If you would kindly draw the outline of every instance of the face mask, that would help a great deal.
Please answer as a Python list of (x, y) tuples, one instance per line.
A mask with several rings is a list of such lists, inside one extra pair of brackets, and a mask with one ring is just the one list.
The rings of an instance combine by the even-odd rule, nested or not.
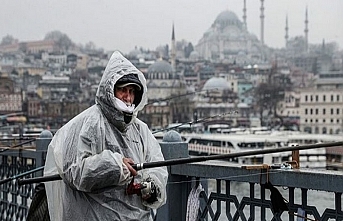
[(129, 106), (121, 100), (115, 97), (114, 102), (115, 107), (119, 110), (125, 112), (129, 113), (133, 113), (134, 109), (135, 109), (135, 105), (133, 104), (132, 104)]

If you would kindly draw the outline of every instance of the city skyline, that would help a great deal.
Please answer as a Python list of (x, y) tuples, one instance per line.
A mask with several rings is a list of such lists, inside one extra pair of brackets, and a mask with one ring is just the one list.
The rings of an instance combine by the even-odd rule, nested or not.
[[(14, 1), (6, 0), (0, 0), (3, 11), (0, 15), (0, 38), (9, 34), (20, 41), (29, 41), (42, 40), (48, 32), (57, 30), (68, 35), (75, 44), (85, 44), (91, 41), (98, 47), (107, 50), (119, 50), (125, 53), (133, 50), (135, 46), (153, 50), (162, 45), (170, 44), (173, 23), (175, 28), (175, 36), (177, 41), (186, 40), (196, 45), (203, 35), (210, 27), (218, 15), (225, 10), (233, 11), (242, 22), (243, 18), (243, 0), (217, 0), (215, 5), (211, 0), (164, 1), (152, 0), (137, 1), (131, 0), (126, 1), (90, 0), (59, 1), (55, 0), (50, 1), (38, 0), (18, 4)], [(343, 15), (340, 11), (343, 7), (343, 0), (313, 0), (309, 1), (289, 0), (280, 0), (276, 1), (264, 0), (264, 43), (271, 47), (280, 48), (285, 46), (285, 34), (286, 16), (288, 17), (289, 37), (304, 36), (306, 7), (308, 11), (309, 44), (316, 44), (335, 41), (343, 49), (343, 28), (340, 28), (343, 20)], [(261, 25), (260, 16), (261, 1), (257, 0), (246, 0), (248, 31), (260, 39), (260, 29)]]

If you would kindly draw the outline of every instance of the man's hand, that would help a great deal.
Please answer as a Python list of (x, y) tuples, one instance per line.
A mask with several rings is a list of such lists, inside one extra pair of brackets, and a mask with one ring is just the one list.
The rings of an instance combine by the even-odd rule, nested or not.
[(137, 171), (131, 166), (132, 164), (133, 166), (134, 162), (131, 158), (123, 158), (123, 163), (126, 165), (130, 172), (132, 176), (136, 176), (137, 175)]

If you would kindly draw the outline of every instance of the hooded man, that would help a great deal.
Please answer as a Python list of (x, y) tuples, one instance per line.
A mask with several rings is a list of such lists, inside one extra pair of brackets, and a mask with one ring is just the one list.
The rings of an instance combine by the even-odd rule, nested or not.
[[(153, 168), (136, 171), (130, 166), (134, 164), (164, 160), (159, 144), (145, 123), (137, 119), (137, 113), (147, 104), (147, 90), (145, 77), (137, 68), (118, 52), (114, 52), (109, 61), (104, 72), (96, 94), (95, 104), (75, 117), (57, 131), (49, 145), (44, 172), (45, 177), (57, 173), (61, 176), (62, 180), (45, 183), (50, 217), (54, 221), (97, 220), (101, 221), (110, 220), (152, 220), (150, 209), (157, 209), (166, 202), (166, 187), (168, 174), (165, 167)], [(147, 184), (148, 188), (142, 189), (142, 193), (134, 194), (127, 194), (127, 187), (134, 177), (134, 182)]]

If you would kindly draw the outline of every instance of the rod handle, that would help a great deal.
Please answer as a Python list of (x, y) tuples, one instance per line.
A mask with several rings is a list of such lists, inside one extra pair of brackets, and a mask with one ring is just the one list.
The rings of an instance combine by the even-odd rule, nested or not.
[(19, 184), (17, 185), (22, 185), (36, 183), (52, 181), (60, 180), (62, 179), (59, 174), (55, 174), (55, 175), (39, 177), (34, 178), (22, 179), (18, 179), (17, 183)]

